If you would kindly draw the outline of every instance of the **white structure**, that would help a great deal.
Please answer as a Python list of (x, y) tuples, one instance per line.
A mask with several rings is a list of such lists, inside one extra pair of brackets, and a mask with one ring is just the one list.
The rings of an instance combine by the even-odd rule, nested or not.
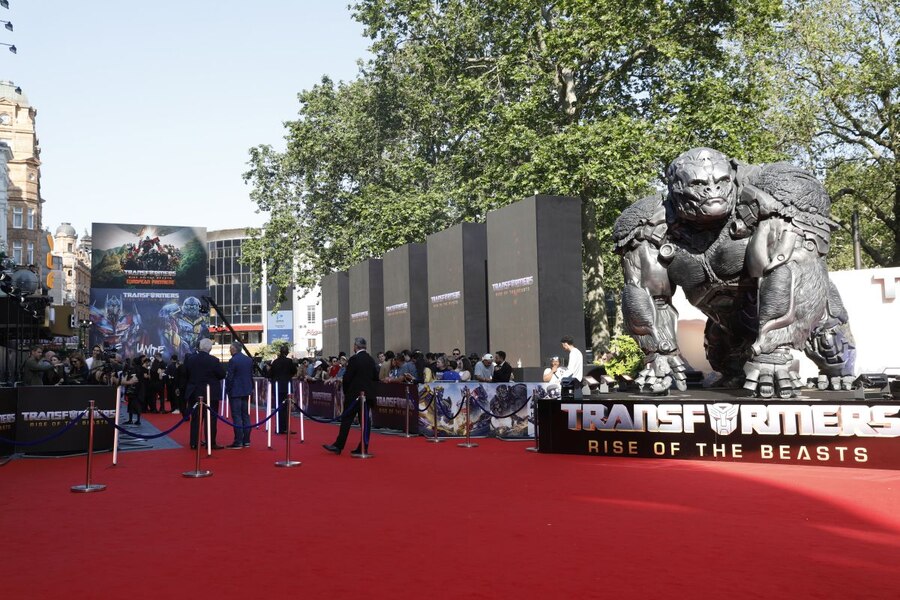
[[(856, 374), (889, 372), (900, 375), (900, 352), (896, 343), (900, 333), (900, 268), (882, 268), (876, 269), (840, 271), (829, 273), (840, 293), (849, 315), (850, 324), (857, 348)], [(673, 300), (679, 314), (677, 342), (684, 357), (695, 369), (708, 373), (712, 370), (704, 354), (703, 337), (707, 317), (687, 301), (680, 289)], [(795, 364), (802, 380), (818, 375), (818, 368), (800, 351), (795, 351)]]

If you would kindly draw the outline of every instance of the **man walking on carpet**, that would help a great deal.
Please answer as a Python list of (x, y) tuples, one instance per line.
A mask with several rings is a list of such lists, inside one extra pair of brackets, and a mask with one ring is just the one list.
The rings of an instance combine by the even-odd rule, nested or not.
[[(362, 440), (357, 448), (350, 455), (368, 452), (368, 431), (371, 427), (370, 410), (371, 403), (375, 401), (377, 392), (378, 370), (376, 362), (366, 351), (367, 342), (364, 338), (358, 337), (354, 340), (354, 354), (349, 360), (344, 375), (342, 384), (346, 405), (358, 399), (363, 392), (367, 400), (366, 431), (362, 431)], [(355, 411), (345, 410), (341, 420), (340, 431), (334, 444), (322, 446), (328, 451), (338, 455), (343, 451), (354, 418), (358, 415), (363, 423), (362, 404), (360, 400)]]

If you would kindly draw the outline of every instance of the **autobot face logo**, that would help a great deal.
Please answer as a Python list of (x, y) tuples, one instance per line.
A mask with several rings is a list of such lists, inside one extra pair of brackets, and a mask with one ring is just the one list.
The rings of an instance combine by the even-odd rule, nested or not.
[(739, 410), (739, 406), (727, 403), (715, 403), (717, 404), (708, 405), (707, 408), (710, 418), (712, 427), (718, 435), (728, 435), (734, 432), (737, 427), (737, 417)]

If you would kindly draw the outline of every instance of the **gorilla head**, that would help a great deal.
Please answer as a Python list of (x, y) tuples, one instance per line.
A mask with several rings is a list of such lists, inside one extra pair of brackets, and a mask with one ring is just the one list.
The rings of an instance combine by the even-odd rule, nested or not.
[(670, 164), (666, 171), (666, 179), (671, 198), (679, 218), (700, 225), (714, 225), (726, 221), (733, 210), (736, 202), (735, 166), (723, 153), (707, 148), (694, 148), (680, 155)]
[(184, 300), (182, 307), (182, 314), (190, 319), (196, 319), (200, 317), (201, 302), (195, 297), (191, 296)]

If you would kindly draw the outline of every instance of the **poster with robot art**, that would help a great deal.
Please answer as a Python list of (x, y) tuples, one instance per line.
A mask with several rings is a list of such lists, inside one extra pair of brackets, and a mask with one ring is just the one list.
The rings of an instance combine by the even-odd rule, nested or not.
[(93, 246), (90, 319), (91, 323), (90, 345), (99, 345), (107, 351), (120, 353), (125, 358), (162, 352), (166, 358), (176, 354), (180, 359), (197, 349), (200, 340), (209, 336), (207, 303), (208, 259), (205, 228), (165, 225), (94, 223), (92, 229)]
[(208, 259), (205, 228), (140, 224), (126, 224), (94, 223), (92, 227), (92, 286), (98, 288), (123, 289), (202, 289), (207, 286), (208, 268)]
[(208, 311), (204, 311), (202, 297), (207, 294), (206, 290), (124, 290), (92, 288), (90, 314), (91, 325), (90, 340), (91, 345), (99, 345), (107, 351), (121, 353), (124, 358), (130, 358), (140, 355), (152, 355), (159, 350), (167, 357), (176, 354), (180, 360), (186, 355), (195, 351), (201, 339), (209, 336), (208, 323)]
[(438, 437), (466, 436), (466, 398), (468, 397), (470, 432), (471, 437), (524, 438), (535, 436), (532, 406), (534, 399), (559, 397), (559, 386), (541, 382), (505, 383), (453, 382), (436, 381), (419, 386), (419, 434), (428, 437), (434, 436), (434, 422), (435, 408), (438, 416)]

